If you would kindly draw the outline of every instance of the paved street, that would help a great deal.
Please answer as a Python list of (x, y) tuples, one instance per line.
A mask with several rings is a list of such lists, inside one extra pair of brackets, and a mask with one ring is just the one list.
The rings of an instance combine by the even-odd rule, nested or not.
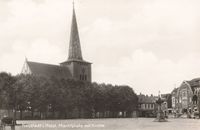
[(74, 130), (72, 129), (77, 130), (81, 129), (86, 130), (200, 130), (200, 120), (198, 119), (168, 119), (168, 122), (163, 122), (161, 123), (157, 122), (153, 122), (154, 118), (128, 118), (124, 119), (87, 119), (67, 120), (60, 120), (36, 121), (18, 121), (18, 123), (22, 123), (25, 125), (19, 126), (15, 129), (18, 130), (50, 130), (48, 129), (57, 130), (61, 130), (65, 129)]

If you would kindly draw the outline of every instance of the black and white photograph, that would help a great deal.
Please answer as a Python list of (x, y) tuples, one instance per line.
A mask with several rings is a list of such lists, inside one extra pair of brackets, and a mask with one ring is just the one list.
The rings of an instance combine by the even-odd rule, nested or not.
[(0, 130), (200, 130), (200, 0), (0, 0)]

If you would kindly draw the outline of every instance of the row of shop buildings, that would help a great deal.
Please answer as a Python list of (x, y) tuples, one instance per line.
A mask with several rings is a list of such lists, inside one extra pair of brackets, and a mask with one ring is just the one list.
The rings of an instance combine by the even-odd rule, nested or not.
[[(150, 96), (142, 94), (139, 94), (138, 97), (138, 116), (141, 117), (156, 117), (157, 110), (158, 110), (156, 102), (158, 100), (159, 96), (150, 95)], [(161, 108), (167, 118), (168, 114), (172, 113), (171, 106), (171, 94), (161, 94), (160, 96), (163, 101), (162, 106), (161, 104)]]
[[(200, 102), (200, 78), (196, 78), (188, 81), (183, 81), (181, 85), (177, 88), (174, 88), (174, 89), (171, 93), (167, 94), (161, 94), (160, 96), (163, 101), (164, 101), (162, 105), (162, 109), (164, 112), (166, 116), (171, 115), (175, 117), (179, 117), (185, 115), (188, 117), (193, 117), (198, 116), (199, 112)], [(156, 115), (157, 106), (156, 103), (155, 103), (158, 98), (158, 96), (152, 96), (154, 95), (149, 96), (147, 95), (139, 94), (138, 96), (138, 100), (139, 104), (138, 109), (139, 117), (155, 117)], [(199, 103), (199, 108), (198, 106)]]

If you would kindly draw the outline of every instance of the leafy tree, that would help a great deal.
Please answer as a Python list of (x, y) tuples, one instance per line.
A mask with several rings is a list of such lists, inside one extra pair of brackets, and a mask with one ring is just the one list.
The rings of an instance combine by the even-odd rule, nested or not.
[(200, 119), (200, 91), (198, 91), (197, 96), (197, 106), (199, 114), (198, 112), (198, 114)]
[[(8, 73), (2, 72), (0, 75), (0, 100), (1, 102), (0, 107), (14, 110), (16, 116), (16, 110), (19, 110), (21, 114), (20, 119), (24, 116), (22, 115), (23, 111), (27, 110), (31, 112), (31, 118), (34, 119), (34, 112), (40, 112), (40, 118), (44, 119), (49, 118), (90, 118), (94, 117), (99, 113), (101, 117), (118, 117), (119, 112), (123, 112), (123, 117), (129, 117), (133, 111), (137, 109), (137, 96), (131, 87), (127, 86), (120, 86), (108, 84), (102, 84), (86, 82), (72, 80), (63, 78), (64, 79), (59, 79), (55, 77), (49, 77), (30, 75), (22, 75), (12, 76)], [(48, 117), (48, 112), (52, 112), (51, 117)], [(60, 113), (56, 117), (56, 113)]]
[(20, 111), (20, 119), (22, 119), (23, 114), (22, 116), (23, 111), (27, 109), (28, 103), (29, 92), (30, 93), (29, 89), (27, 89), (27, 85), (29, 85), (29, 81), (27, 81), (26, 77), (23, 75), (20, 75), (16, 76), (16, 78), (17, 79), (14, 85), (13, 86), (13, 87), (9, 94), (11, 95), (9, 95), (10, 99), (10, 103), (13, 107), (14, 106), (15, 111), (18, 110)]
[(9, 103), (11, 99), (8, 97), (13, 95), (9, 94), (13, 92), (13, 90), (12, 92), (14, 86), (13, 86), (16, 81), (16, 78), (14, 77), (10, 74), (5, 72), (1, 72), (0, 75), (0, 99), (1, 103), (0, 106), (1, 108), (5, 108), (9, 109), (10, 107), (12, 108), (14, 107), (11, 107)]

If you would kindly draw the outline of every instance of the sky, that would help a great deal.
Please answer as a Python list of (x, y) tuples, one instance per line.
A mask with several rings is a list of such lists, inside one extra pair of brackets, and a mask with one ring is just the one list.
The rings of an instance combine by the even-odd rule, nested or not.
[[(175, 87), (179, 87), (184, 80), (189, 80), (200, 77), (200, 1), (198, 0), (106, 0), (75, 0), (75, 7), (80, 36), (82, 51), (84, 60), (92, 62), (92, 81), (100, 83), (104, 83), (116, 85), (130, 85), (136, 93), (151, 94), (157, 95), (159, 90), (162, 93), (170, 93)], [(31, 61), (53, 64), (58, 64), (67, 60), (72, 12), (72, 0), (0, 0), (0, 71), (5, 71), (15, 75), (21, 73), (22, 68), (26, 57)]]

